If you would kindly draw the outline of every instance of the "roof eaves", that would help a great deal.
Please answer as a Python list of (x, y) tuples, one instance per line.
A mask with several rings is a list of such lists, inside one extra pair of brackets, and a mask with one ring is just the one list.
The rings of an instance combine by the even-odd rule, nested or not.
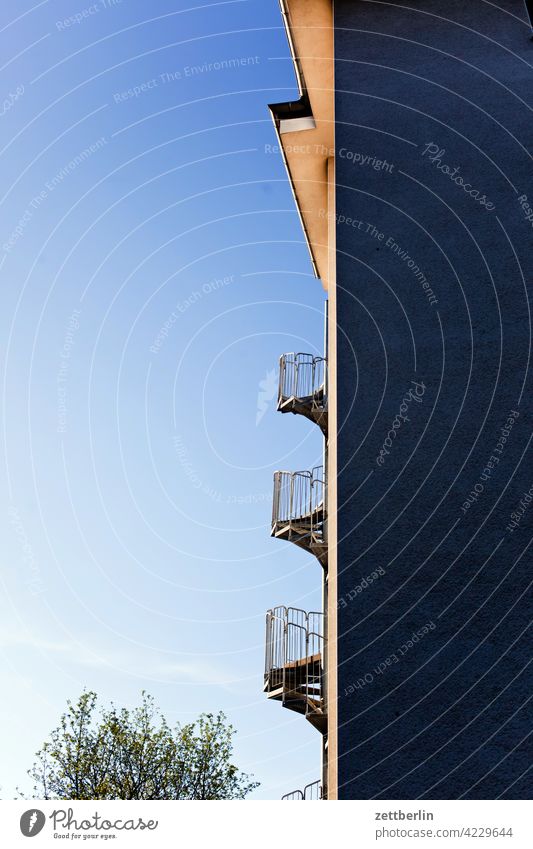
[(275, 126), (280, 148), (297, 210), (308, 248), (315, 277), (319, 277), (318, 268), (307, 229), (295, 189), (294, 182), (284, 149), (281, 137), (284, 133), (308, 130), (316, 127), (301, 65), (294, 46), (289, 19), (288, 11), (284, 0), (279, 0), (281, 12), (294, 66), (300, 96), (298, 100), (273, 104), (269, 104), (269, 109)]

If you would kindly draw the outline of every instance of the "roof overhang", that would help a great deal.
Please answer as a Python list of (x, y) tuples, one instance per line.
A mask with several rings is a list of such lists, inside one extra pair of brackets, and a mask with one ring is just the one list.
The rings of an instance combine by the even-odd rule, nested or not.
[(309, 248), (314, 271), (327, 289), (328, 278), (328, 159), (334, 158), (334, 85), (333, 62), (333, 0), (279, 0), (294, 63), (300, 96), (296, 101), (269, 105), (271, 111), (300, 217)]

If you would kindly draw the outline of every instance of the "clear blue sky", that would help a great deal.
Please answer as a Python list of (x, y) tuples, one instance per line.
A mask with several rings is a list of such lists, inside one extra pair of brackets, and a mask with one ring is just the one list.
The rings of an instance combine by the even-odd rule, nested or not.
[(309, 554), (269, 537), (273, 470), (309, 468), (321, 460), (320, 433), (304, 420), (275, 413), (273, 374), (281, 351), (322, 351), (324, 294), (312, 271), (282, 160), (270, 147), (277, 142), (266, 104), (296, 97), (296, 83), (277, 0), (251, 0), (206, 4), (177, 1), (21, 2), (1, 7), (0, 226), (2, 409), (0, 653), (2, 689), (0, 732), (1, 796), (11, 798), (16, 785), (29, 789), (25, 770), (69, 699), (88, 686), (116, 704), (135, 705), (143, 687), (154, 695), (170, 721), (188, 721), (202, 711), (225, 710), (238, 729), (238, 763), (262, 782), (257, 798), (275, 798), (319, 777), (320, 738), (308, 722), (263, 697), (264, 615), (268, 606), (283, 603), (319, 610), (321, 569)]

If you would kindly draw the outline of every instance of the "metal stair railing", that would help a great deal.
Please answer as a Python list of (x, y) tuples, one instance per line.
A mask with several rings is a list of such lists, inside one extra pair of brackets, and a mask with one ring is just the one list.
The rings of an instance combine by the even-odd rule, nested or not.
[(322, 699), (322, 674), (324, 642), (324, 626), (323, 622), (324, 618), (322, 613), (310, 612), (307, 619), (306, 648), (306, 657), (312, 658), (319, 655), (320, 661), (318, 675), (312, 664), (307, 666), (306, 687), (307, 696), (314, 699), (320, 703)]
[(321, 538), (323, 530), (325, 483), (323, 466), (316, 466), (310, 471), (278, 471), (274, 473), (274, 487), (272, 521), (273, 527), (279, 525), (293, 525), (302, 524), (309, 525), (308, 531), (317, 533)]
[(303, 790), (296, 790), (282, 796), (281, 799), (284, 800), (288, 800), (292, 801), (297, 800), (304, 800)]
[(310, 399), (310, 403), (317, 408), (323, 408), (325, 398), (326, 358), (300, 352), (296, 353), (284, 353), (280, 358), (280, 370), (278, 396), (278, 406), (292, 398), (299, 399), (303, 401)]
[(309, 784), (305, 787), (303, 792), (304, 800), (322, 800), (323, 796), (323, 791), (321, 782), (318, 780)]
[(281, 688), (282, 703), (287, 695), (294, 700), (299, 698), (305, 703), (303, 711), (306, 715), (313, 711), (322, 710), (322, 691), (324, 639), (323, 613), (317, 612), (307, 612), (297, 608), (278, 606), (267, 612), (266, 619), (265, 680), (267, 692), (277, 691)]
[(303, 790), (296, 790), (282, 796), (282, 800), (311, 800), (311, 801), (323, 799), (323, 794), (321, 782), (318, 780), (309, 784)]
[(277, 606), (267, 612), (267, 622), (265, 668), (265, 675), (275, 672), (284, 673), (280, 683), (285, 683), (285, 676), (288, 664), (306, 657), (307, 633), (307, 625), (308, 615), (304, 610), (282, 606)]

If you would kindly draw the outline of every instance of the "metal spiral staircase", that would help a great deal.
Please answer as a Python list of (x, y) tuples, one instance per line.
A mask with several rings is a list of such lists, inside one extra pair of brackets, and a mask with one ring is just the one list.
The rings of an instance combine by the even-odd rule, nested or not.
[[(279, 606), (267, 611), (264, 690), (269, 698), (302, 715), (322, 734), (322, 747), (324, 760), (327, 752), (327, 724), (324, 665), (325, 661), (324, 613), (309, 612), (293, 607)], [(274, 485), (271, 536), (291, 542), (315, 555), (324, 568), (324, 588), (327, 574), (327, 527), (325, 470), (322, 465), (307, 471), (277, 471), (274, 475)], [(325, 358), (303, 353), (290, 353), (280, 356), (278, 411), (302, 415), (319, 426), (327, 439), (327, 371)], [(318, 781), (284, 796), (284, 800), (319, 800), (327, 797), (325, 786)]]
[(295, 472), (281, 471), (274, 472), (274, 488), (271, 535), (276, 538), (290, 541), (314, 554), (323, 566), (327, 566), (327, 547), (325, 529), (326, 514), (325, 507), (325, 486), (324, 467), (318, 466), (309, 471), (299, 471)]
[(305, 716), (312, 725), (323, 734), (326, 732), (326, 715), (323, 691), (324, 625), (322, 612), (308, 612), (295, 608), (279, 606), (268, 611), (266, 617), (266, 643), (264, 685), (264, 690), (269, 698), (281, 702), (283, 706)]
[(327, 430), (326, 362), (325, 358), (305, 353), (285, 353), (280, 358), (279, 388), (278, 395), (278, 411), (284, 413), (288, 412), (303, 415), (318, 425), (326, 437)]
[(296, 790), (282, 796), (282, 800), (294, 801), (299, 800), (309, 800), (314, 801), (323, 799), (323, 790), (321, 782), (318, 780), (305, 786), (303, 790)]

